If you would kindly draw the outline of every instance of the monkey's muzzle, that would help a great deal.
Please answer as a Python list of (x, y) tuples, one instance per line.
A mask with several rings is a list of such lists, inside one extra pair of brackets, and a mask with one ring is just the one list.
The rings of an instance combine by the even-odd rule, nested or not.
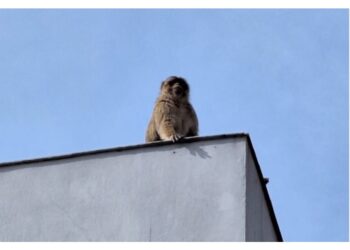
[(179, 86), (180, 87), (175, 87), (173, 90), (173, 91), (176, 96), (182, 96), (184, 94), (184, 90)]

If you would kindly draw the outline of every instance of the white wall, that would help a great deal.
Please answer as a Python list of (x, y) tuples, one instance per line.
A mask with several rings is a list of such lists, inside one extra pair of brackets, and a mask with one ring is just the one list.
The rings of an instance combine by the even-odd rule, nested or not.
[(161, 145), (154, 147), (142, 147), (116, 152), (102, 153), (71, 158), (0, 167), (0, 241), (215, 241), (276, 240), (275, 232), (269, 217), (269, 212), (265, 206), (260, 185), (254, 176), (254, 162), (247, 160), (247, 137), (233, 137), (214, 140), (201, 140), (179, 144)]

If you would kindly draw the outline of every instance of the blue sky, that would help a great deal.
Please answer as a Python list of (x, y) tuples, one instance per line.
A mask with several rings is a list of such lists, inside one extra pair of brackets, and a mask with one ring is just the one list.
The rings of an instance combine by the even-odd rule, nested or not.
[(268, 188), (283, 237), (287, 241), (347, 241), (349, 236), (348, 223), (349, 194), (348, 129), (348, 75), (348, 10), (256, 10), (250, 9), (200, 10), (11, 10), (1, 9), (0, 17), (0, 162), (4, 162), (143, 143), (145, 131), (162, 80), (170, 75), (184, 76), (189, 82), (192, 90), (191, 99), (199, 118), (201, 136), (241, 132), (249, 133), (264, 175), (270, 178)]

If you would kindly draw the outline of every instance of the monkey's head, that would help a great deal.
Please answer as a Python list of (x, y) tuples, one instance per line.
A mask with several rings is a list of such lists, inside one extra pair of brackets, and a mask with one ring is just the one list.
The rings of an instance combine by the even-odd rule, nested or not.
[(188, 100), (189, 94), (189, 86), (185, 79), (184, 78), (173, 76), (169, 77), (161, 83), (161, 94), (164, 95), (170, 96), (172, 98), (179, 100)]

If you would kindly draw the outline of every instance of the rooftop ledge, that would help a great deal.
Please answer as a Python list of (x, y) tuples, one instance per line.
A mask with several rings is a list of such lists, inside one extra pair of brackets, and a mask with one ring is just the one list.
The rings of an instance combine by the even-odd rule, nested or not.
[(17, 165), (15, 166), (32, 163), (58, 160), (63, 159), (67, 159), (79, 157), (104, 153), (115, 152), (120, 152), (130, 150), (145, 148), (159, 147), (160, 146), (177, 144), (178, 145), (196, 142), (201, 141), (208, 141), (221, 139), (232, 138), (239, 138), (237, 137), (247, 138), (251, 145), (249, 134), (243, 133), (236, 133), (232, 134), (228, 134), (205, 136), (200, 136), (183, 138), (183, 139), (175, 143), (168, 141), (161, 141), (125, 146), (110, 148), (101, 149), (74, 153), (61, 155), (44, 157), (38, 158), (7, 162), (0, 163), (0, 167), (7, 167)]
[(282, 237), (260, 167), (248, 134), (240, 133), (186, 138), (176, 143), (164, 141), (84, 152), (12, 162), (0, 163), (0, 210), (2, 215), (0, 227), (0, 241), (283, 241)]

